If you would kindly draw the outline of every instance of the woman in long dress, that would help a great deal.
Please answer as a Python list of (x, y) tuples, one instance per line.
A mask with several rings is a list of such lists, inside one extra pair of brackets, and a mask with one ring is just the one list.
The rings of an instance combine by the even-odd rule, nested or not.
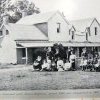
[(76, 56), (73, 51), (71, 51), (70, 60), (72, 70), (76, 70), (75, 64), (76, 58)]

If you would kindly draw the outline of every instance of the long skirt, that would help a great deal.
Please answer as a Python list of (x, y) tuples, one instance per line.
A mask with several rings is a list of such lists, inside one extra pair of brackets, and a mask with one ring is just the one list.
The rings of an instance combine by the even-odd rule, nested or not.
[(77, 68), (75, 66), (75, 60), (72, 64), (72, 69), (73, 69)]

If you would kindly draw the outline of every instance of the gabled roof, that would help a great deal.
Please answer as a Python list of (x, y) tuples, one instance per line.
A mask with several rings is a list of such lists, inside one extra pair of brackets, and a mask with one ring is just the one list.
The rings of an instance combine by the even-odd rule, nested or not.
[(95, 19), (97, 22), (96, 18), (86, 18), (88, 19), (83, 19), (72, 21), (70, 21), (73, 26), (74, 24), (74, 28), (75, 27), (77, 31), (85, 32), (86, 28), (91, 26), (92, 23)]
[(22, 18), (15, 24), (20, 24), (29, 25), (33, 25), (34, 24), (47, 22), (56, 12), (57, 14), (57, 11), (53, 11), (55, 12), (49, 12), (36, 14), (30, 15)]
[(30, 25), (21, 25), (13, 24), (9, 24), (4, 26), (10, 31), (11, 37), (15, 40), (48, 40), (48, 36), (47, 38), (45, 34), (44, 36), (44, 33), (43, 33), (37, 28), (33, 25), (32, 26)]
[(51, 11), (53, 12), (49, 12), (36, 14), (31, 15), (21, 18), (16, 24), (30, 25), (34, 25), (35, 24), (48, 22), (56, 13), (59, 13), (63, 18), (66, 22), (68, 24), (69, 24), (64, 16), (58, 11)]

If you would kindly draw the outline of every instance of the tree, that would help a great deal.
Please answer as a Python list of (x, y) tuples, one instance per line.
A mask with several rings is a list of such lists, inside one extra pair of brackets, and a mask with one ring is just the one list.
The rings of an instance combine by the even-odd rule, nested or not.
[(22, 12), (25, 11), (27, 15), (32, 15), (34, 13), (38, 13), (36, 14), (40, 13), (39, 7), (38, 9), (33, 2), (29, 2), (28, 0), (17, 0), (14, 2), (11, 1), (13, 0), (1, 0), (0, 3), (0, 12), (1, 18), (3, 14), (9, 14), (9, 16), (10, 22), (14, 23), (18, 21), (22, 16)]

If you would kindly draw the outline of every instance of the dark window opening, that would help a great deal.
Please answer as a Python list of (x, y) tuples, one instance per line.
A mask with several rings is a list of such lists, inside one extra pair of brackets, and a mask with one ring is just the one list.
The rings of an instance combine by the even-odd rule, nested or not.
[(60, 31), (61, 25), (61, 23), (57, 23), (57, 33), (60, 33), (61, 29)]
[(79, 50), (79, 57), (83, 56), (82, 55), (83, 47), (80, 47)]
[(26, 57), (26, 55), (25, 48), (22, 48), (22, 57)]
[(70, 36), (70, 31), (72, 30), (69, 30), (69, 34)]
[(95, 51), (98, 52), (98, 47), (95, 47)]
[(3, 35), (1, 30), (0, 32), (0, 36), (2, 36)]
[(95, 35), (97, 35), (97, 27), (95, 27)]
[(88, 33), (86, 33), (86, 39), (88, 42)]
[(91, 35), (90, 31), (90, 27), (88, 27), (88, 31), (89, 35)]
[(9, 33), (8, 29), (7, 31), (6, 29), (6, 35), (10, 34)]
[(74, 31), (72, 31), (72, 41), (74, 38)]

